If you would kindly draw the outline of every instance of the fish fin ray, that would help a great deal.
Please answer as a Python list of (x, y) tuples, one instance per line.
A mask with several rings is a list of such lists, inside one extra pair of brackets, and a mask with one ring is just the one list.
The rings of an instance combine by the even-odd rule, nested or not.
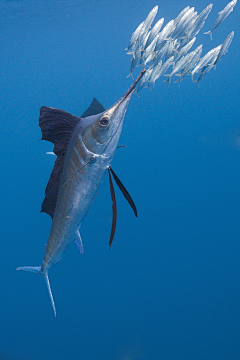
[(47, 107), (41, 107), (40, 112), (39, 122), (39, 126), (42, 132), (42, 140), (46, 140), (52, 142), (54, 146), (53, 152), (57, 155), (65, 154), (66, 148), (68, 144), (74, 129), (77, 124), (80, 120), (80, 118), (64, 111), (55, 108)]

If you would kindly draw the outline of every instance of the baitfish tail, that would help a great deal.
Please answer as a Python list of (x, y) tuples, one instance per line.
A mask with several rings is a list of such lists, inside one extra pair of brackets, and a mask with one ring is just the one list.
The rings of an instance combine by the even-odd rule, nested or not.
[(48, 276), (48, 272), (43, 272), (41, 266), (39, 267), (23, 266), (25, 267), (19, 267), (15, 270), (21, 270), (28, 271), (41, 274), (44, 278), (48, 289), (49, 294), (53, 309), (55, 317), (56, 315), (56, 309), (52, 293)]
[(203, 33), (205, 34), (209, 34), (210, 36), (211, 41), (212, 39), (212, 32), (210, 31)]

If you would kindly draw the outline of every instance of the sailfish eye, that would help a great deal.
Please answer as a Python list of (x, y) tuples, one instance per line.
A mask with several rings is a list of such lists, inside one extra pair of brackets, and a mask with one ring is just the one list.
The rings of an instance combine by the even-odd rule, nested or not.
[(99, 121), (102, 126), (106, 126), (107, 125), (109, 121), (109, 117), (107, 116), (103, 116)]

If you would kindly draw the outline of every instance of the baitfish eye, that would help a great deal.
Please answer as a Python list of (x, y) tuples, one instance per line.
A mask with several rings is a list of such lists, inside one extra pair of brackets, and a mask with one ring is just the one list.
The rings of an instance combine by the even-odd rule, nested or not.
[(107, 116), (103, 116), (99, 121), (102, 126), (106, 126), (107, 125), (109, 121), (109, 117)]

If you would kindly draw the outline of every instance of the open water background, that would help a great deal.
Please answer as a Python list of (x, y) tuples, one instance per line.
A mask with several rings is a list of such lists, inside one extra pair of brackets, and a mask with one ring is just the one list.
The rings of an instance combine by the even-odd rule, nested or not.
[(203, 33), (211, 28), (218, 12), (224, 8), (228, 1), (217, 0), (194, 46), (204, 43), (204, 53), (221, 43), (231, 31), (235, 30), (235, 36), (227, 54), (221, 61), (200, 83), (200, 88), (188, 78), (184, 79), (180, 87), (173, 83), (169, 86), (159, 78), (153, 91), (145, 89), (140, 92), (140, 98), (133, 96), (127, 112), (120, 143), (129, 146), (116, 152), (112, 166), (131, 194), (138, 208), (138, 220), (116, 186), (118, 219), (116, 235), (110, 252), (108, 246), (111, 223), (111, 200), (107, 177), (84, 222), (81, 231), (85, 253), (82, 257), (74, 244), (67, 250), (59, 264), (51, 268), (49, 275), (58, 315), (54, 317), (45, 283), (39, 275), (15, 271), (16, 267), (25, 265), (40, 266), (51, 225), (50, 216), (40, 213), (44, 192), (55, 159), (45, 153), (52, 150), (52, 143), (38, 141), (42, 136), (38, 124), (39, 110), (42, 105), (59, 108), (80, 116), (90, 104), (94, 95), (107, 109), (122, 95), (132, 82), (128, 77), (131, 59), (125, 53), (131, 34), (157, 3), (159, 7), (157, 19), (163, 16), (166, 22), (175, 17), (187, 5), (194, 6), (199, 13), (209, 2), (205, 0), (164, 0), (160, 1), (106, 0), (51, 0), (11, 1), (1, 0), (0, 5), (0, 68), (1, 198), (0, 217), (1, 221), (0, 264), (0, 360), (76, 359), (94, 360), (240, 360), (240, 217), (239, 62), (240, 8), (238, 3), (233, 12), (213, 34), (213, 41)]

